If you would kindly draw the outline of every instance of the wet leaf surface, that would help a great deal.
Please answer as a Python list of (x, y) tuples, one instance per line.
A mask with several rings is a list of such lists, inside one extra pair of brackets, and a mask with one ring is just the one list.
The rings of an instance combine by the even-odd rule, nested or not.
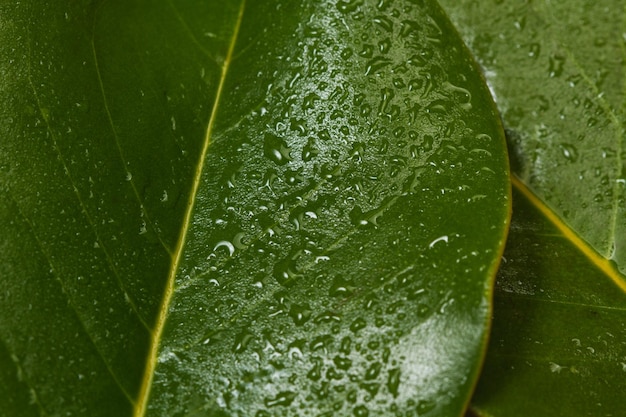
[(508, 223), (508, 172), (501, 128), (487, 89), (471, 58), (440, 9), (432, 2), (196, 2), (159, 3), (109, 2), (64, 5), (2, 4), (1, 47), (2, 150), (0, 154), (0, 220), (2, 256), (0, 407), (28, 415), (197, 415), (201, 416), (344, 415), (461, 415), (468, 400), (484, 350), (492, 282)]
[(481, 416), (513, 416), (522, 415), (545, 416), (616, 416), (623, 413), (623, 393), (626, 389), (626, 286), (618, 287), (610, 276), (621, 282), (612, 267), (600, 259), (592, 260), (565, 234), (538, 209), (541, 205), (534, 196), (516, 191), (514, 195), (514, 212), (505, 257), (497, 277), (494, 299), (494, 322), (486, 361), (471, 407)]
[(552, 2), (507, 1), (503, 2), (453, 1), (440, 1), (483, 67), (498, 104), (512, 150), (513, 170), (525, 183), (580, 235), (603, 256), (614, 260), (622, 273), (626, 272), (625, 214), (624, 129), (624, 19), (626, 15), (623, 3), (617, 0)]

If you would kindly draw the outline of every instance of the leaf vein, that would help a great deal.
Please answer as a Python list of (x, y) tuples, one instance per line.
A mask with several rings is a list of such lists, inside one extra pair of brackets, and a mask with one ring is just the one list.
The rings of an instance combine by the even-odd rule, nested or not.
[(18, 203), (10, 192), (8, 193), (15, 206), (20, 217), (28, 227), (43, 256), (50, 268), (51, 273), (53, 274), (60, 287), (62, 292), (68, 301), (68, 303), (83, 331), (94, 348), (111, 376), (126, 398), (132, 403), (134, 402), (133, 398), (126, 390), (109, 364), (101, 350), (89, 331), (85, 322), (79, 313), (64, 283), (57, 271), (51, 257), (46, 250), (44, 244), (40, 239), (29, 218), (25, 216), (20, 208)]
[(156, 365), (160, 340), (162, 336), (170, 304), (173, 296), (175, 279), (177, 275), (191, 220), (207, 153), (211, 142), (212, 133), (216, 120), (222, 92), (229, 69), (244, 13), (245, 5), (245, 0), (241, 0), (238, 16), (235, 25), (227, 54), (224, 60), (212, 110), (210, 114), (202, 149), (198, 161), (183, 222), (183, 225), (176, 248), (173, 255), (172, 262), (168, 276), (160, 310), (152, 340), (142, 383), (134, 412), (134, 417), (143, 417), (146, 413)]
[(33, 92), (40, 114), (46, 124), (46, 129), (52, 140), (53, 147), (58, 156), (60, 162), (72, 188), (74, 194), (81, 208), (83, 214), (96, 238), (96, 240), (105, 255), (108, 267), (113, 274), (120, 288), (128, 297), (129, 303), (143, 325), (149, 330), (151, 330), (144, 318), (139, 311), (134, 301), (129, 295), (118, 271), (107, 248), (99, 234), (95, 224), (89, 213), (65, 159), (58, 144), (57, 137), (50, 124), (49, 118), (43, 110), (37, 90), (32, 79), (31, 65), (32, 57), (30, 31), (28, 33), (29, 37), (28, 44), (29, 49), (28, 72), (28, 76), (29, 84)]

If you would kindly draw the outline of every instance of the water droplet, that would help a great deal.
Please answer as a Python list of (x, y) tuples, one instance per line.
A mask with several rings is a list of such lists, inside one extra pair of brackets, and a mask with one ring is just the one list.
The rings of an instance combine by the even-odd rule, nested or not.
[(549, 67), (548, 71), (551, 78), (560, 76), (563, 72), (563, 69), (566, 57), (554, 54), (549, 57)]
[(344, 370), (348, 370), (352, 365), (352, 361), (348, 358), (341, 356), (335, 356), (333, 359), (334, 364), (336, 365), (338, 369)]
[(264, 142), (264, 152), (265, 156), (274, 162), (279, 165), (284, 165), (290, 161), (291, 162), (290, 149), (284, 139), (278, 137), (269, 133), (265, 135)]
[(340, 346), (340, 351), (345, 354), (347, 355), (351, 353), (352, 340), (349, 336), (345, 336), (342, 340)]
[(284, 286), (289, 286), (293, 285), (295, 281), (301, 277), (301, 276), (297, 268), (296, 262), (300, 255), (300, 251), (297, 251), (296, 253), (276, 263), (274, 267), (273, 274), (278, 283)]
[(312, 312), (310, 309), (309, 305), (305, 304), (304, 305), (292, 304), (292, 305), (289, 311), (289, 315), (297, 326), (300, 326), (307, 322), (311, 317)]
[(356, 288), (353, 283), (341, 277), (335, 277), (331, 286), (329, 290), (329, 295), (332, 297), (342, 297), (346, 298), (353, 294)]
[(442, 242), (448, 243), (449, 239), (447, 235), (445, 235), (440, 237), (439, 237), (434, 240), (429, 244), (429, 248), (432, 249), (437, 243)]
[(231, 242), (227, 241), (224, 240), (217, 243), (213, 250), (214, 252), (218, 250), (219, 248), (223, 247), (227, 249), (229, 256), (233, 255), (235, 251), (235, 247), (234, 246)]
[(470, 92), (466, 89), (452, 84), (448, 82), (444, 83), (444, 88), (451, 92), (452, 97), (451, 98), (456, 102), (465, 110), (471, 110), (472, 107), (471, 102), (472, 97)]
[(369, 410), (366, 406), (362, 405), (358, 405), (360, 406), (355, 407), (353, 411), (354, 416), (357, 417), (368, 417), (369, 415)]
[(561, 149), (564, 157), (570, 161), (575, 162), (578, 158), (578, 153), (577, 149), (573, 145), (566, 143), (561, 143), (560, 146)]
[(313, 352), (314, 351), (321, 349), (326, 349), (332, 343), (334, 339), (331, 335), (323, 335), (315, 338), (313, 340), (310, 344), (310, 348)]
[(341, 321), (341, 317), (337, 314), (333, 312), (329, 311), (325, 311), (317, 316), (314, 321), (316, 322), (314, 323), (322, 323), (339, 322)]
[(417, 405), (416, 409), (418, 413), (418, 415), (422, 415), (430, 411), (435, 408), (436, 404), (436, 402), (431, 400), (420, 400)]
[(284, 406), (289, 406), (293, 402), (297, 395), (295, 392), (289, 391), (284, 391), (279, 393), (273, 398), (267, 398), (263, 401), (267, 407)]
[(323, 360), (317, 357), (314, 357), (313, 360), (314, 364), (312, 369), (307, 373), (307, 378), (308, 378), (314, 381), (318, 381), (321, 377), (322, 366)]
[(398, 390), (400, 382), (400, 376), (401, 372), (399, 368), (394, 368), (396, 369), (391, 369), (389, 372), (387, 383), (387, 387), (390, 393), (395, 397), (398, 395)]
[(363, 4), (363, 0), (355, 0), (347, 1), (343, 0), (338, 2), (336, 6), (339, 11), (344, 14), (353, 12), (357, 10), (358, 6)]
[(367, 323), (364, 318), (358, 317), (360, 318), (355, 319), (350, 326), (350, 330), (355, 333), (366, 327)]
[(344, 376), (344, 374), (340, 372), (339, 372), (334, 368), (329, 368), (327, 372), (326, 373), (326, 378), (329, 380), (339, 380), (343, 378)]
[(372, 364), (371, 364), (369, 368), (366, 371), (365, 376), (365, 380), (371, 380), (377, 378), (382, 368), (382, 364), (380, 362), (376, 362)]
[(353, 55), (354, 52), (350, 47), (343, 49), (340, 55), (342, 59), (347, 60)]
[(560, 373), (565, 367), (559, 365), (553, 362), (549, 362), (549, 367), (551, 372), (554, 373)]
[(249, 332), (244, 330), (244, 331), (240, 333), (235, 337), (235, 341), (233, 347), (233, 353), (241, 353), (245, 351), (245, 350), (254, 339), (254, 335)]

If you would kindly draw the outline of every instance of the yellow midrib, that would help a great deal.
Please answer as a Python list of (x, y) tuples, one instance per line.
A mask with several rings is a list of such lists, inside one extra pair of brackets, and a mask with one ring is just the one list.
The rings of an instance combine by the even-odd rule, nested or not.
[(610, 279), (623, 291), (626, 292), (626, 282), (610, 261), (601, 255), (579, 236), (553, 211), (522, 182), (519, 178), (512, 176), (511, 180), (514, 187), (528, 199), (564, 236), (567, 239), (579, 249), (582, 253), (587, 258)]
[(209, 148), (211, 135), (216, 119), (218, 108), (226, 78), (232, 58), (243, 16), (245, 0), (242, 0), (228, 51), (223, 63), (213, 106), (209, 119), (199, 160), (197, 165), (180, 235), (172, 257), (172, 262), (169, 272), (156, 326), (152, 334), (151, 345), (138, 398), (134, 408), (133, 417), (144, 417), (146, 412), (156, 366), (160, 341), (166, 321), (169, 308), (174, 291), (175, 278), (179, 267), (188, 232), (204, 166), (205, 159)]

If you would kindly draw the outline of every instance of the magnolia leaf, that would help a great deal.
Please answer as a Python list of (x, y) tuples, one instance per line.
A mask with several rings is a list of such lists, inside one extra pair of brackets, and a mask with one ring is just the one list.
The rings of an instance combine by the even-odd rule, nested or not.
[(485, 349), (493, 278), (505, 239), (510, 201), (506, 152), (501, 126), (484, 81), (457, 34), (434, 1), (358, 1), (194, 2), (89, 1), (66, 4), (7, 3), (0, 6), (1, 107), (0, 216), (3, 290), (0, 296), (0, 408), (13, 415), (176, 416), (461, 415), (469, 399)]

